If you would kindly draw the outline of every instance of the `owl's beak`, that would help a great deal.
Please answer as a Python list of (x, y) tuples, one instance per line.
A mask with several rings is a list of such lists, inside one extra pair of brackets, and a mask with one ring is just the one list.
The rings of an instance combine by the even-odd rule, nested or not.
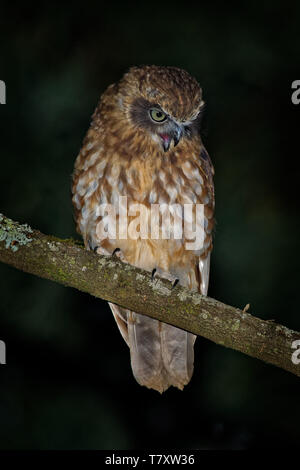
[(174, 142), (174, 147), (178, 144), (181, 138), (183, 133), (182, 128), (178, 124), (174, 123), (172, 127), (172, 130), (167, 134), (160, 134), (161, 139), (162, 137), (162, 142), (163, 148), (165, 152), (169, 150), (172, 139)]
[(179, 142), (182, 136), (183, 132), (181, 126), (180, 126), (176, 124), (174, 129), (173, 138), (174, 142), (174, 146), (176, 146)]

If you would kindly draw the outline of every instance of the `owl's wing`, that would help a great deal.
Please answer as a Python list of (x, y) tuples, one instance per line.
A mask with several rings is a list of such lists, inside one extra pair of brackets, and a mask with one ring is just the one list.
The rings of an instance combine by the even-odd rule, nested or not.
[(129, 347), (129, 343), (128, 334), (127, 319), (128, 315), (130, 312), (129, 310), (122, 308), (113, 303), (109, 302), (109, 305), (111, 309), (116, 322), (122, 336)]
[(208, 197), (208, 203), (204, 210), (205, 224), (209, 241), (208, 243), (208, 247), (206, 247), (206, 256), (200, 256), (199, 263), (199, 271), (200, 275), (199, 290), (202, 295), (207, 295), (208, 287), (209, 283), (210, 263), (210, 255), (212, 248), (212, 231), (214, 224), (214, 218), (215, 196), (213, 180), (214, 172), (214, 168), (209, 155), (207, 151), (203, 145), (202, 147), (200, 157), (202, 167), (204, 170), (205, 186), (205, 190)]
[(207, 295), (208, 287), (209, 283), (210, 263), (210, 253), (208, 253), (208, 255), (203, 259), (200, 258), (199, 263), (200, 282), (199, 289), (201, 294), (203, 295)]

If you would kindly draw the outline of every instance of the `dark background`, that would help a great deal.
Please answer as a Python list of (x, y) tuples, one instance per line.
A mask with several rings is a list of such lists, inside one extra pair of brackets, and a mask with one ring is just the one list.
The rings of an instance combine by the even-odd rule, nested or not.
[[(73, 165), (100, 94), (132, 65), (146, 64), (173, 65), (187, 69), (202, 85), (207, 108), (203, 129), (203, 139), (215, 165), (216, 207), (217, 226), (215, 236), (209, 295), (222, 301), (242, 308), (250, 302), (252, 312), (264, 319), (271, 319), (300, 331), (298, 290), (299, 282), (299, 234), (298, 211), (299, 169), (299, 107), (291, 103), (291, 82), (300, 78), (299, 68), (300, 47), (299, 32), (300, 3), (268, 1), (229, 3), (153, 2), (145, 3), (84, 2), (81, 7), (71, 3), (54, 3), (37, 6), (28, 1), (19, 5), (3, 1), (1, 5), (0, 77), (7, 85), (7, 104), (0, 107), (0, 210), (12, 218), (59, 237), (76, 237), (70, 198), (70, 184)], [(162, 395), (139, 386), (131, 374), (128, 349), (121, 337), (106, 303), (73, 290), (0, 265), (0, 338), (7, 344), (7, 366), (0, 366), (0, 448), (5, 449), (125, 449), (141, 448), (236, 449), (294, 447), (300, 440), (300, 378), (200, 338), (196, 342), (194, 377), (183, 392), (171, 389)]]

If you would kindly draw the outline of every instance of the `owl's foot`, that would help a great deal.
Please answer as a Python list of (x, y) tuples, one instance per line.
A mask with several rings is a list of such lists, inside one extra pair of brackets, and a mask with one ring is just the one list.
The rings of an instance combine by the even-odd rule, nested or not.
[(91, 251), (94, 251), (94, 245), (91, 239), (90, 238), (87, 240), (87, 244), (86, 248)]
[(112, 254), (112, 256), (116, 256), (116, 258), (121, 251), (120, 248), (115, 248)]
[(112, 254), (112, 257), (115, 257), (119, 259), (124, 262), (125, 262), (124, 254), (122, 252), (120, 248), (115, 248)]
[(106, 256), (110, 256), (111, 254), (111, 253), (100, 245), (96, 245), (94, 241), (90, 238), (87, 240), (87, 244), (86, 248), (89, 250), (94, 252), (94, 253)]
[(106, 256), (111, 256), (111, 253), (107, 250), (101, 246), (95, 246), (93, 249), (94, 253)]
[(86, 248), (91, 251), (92, 251), (97, 254), (107, 256), (111, 256), (111, 252), (110, 252), (102, 246), (100, 245), (95, 245), (95, 243), (90, 239), (88, 239)]
[(112, 253), (102, 246), (100, 245), (93, 245), (93, 244), (89, 239), (88, 244), (88, 248), (95, 253), (101, 255), (115, 257), (119, 259), (123, 262), (127, 262), (126, 261), (122, 252), (120, 248), (115, 248)]
[(172, 289), (176, 286), (179, 281), (180, 280), (168, 272), (163, 271), (159, 268), (154, 268), (151, 275), (152, 281), (154, 281), (156, 277), (160, 277), (164, 279), (167, 279), (172, 285)]

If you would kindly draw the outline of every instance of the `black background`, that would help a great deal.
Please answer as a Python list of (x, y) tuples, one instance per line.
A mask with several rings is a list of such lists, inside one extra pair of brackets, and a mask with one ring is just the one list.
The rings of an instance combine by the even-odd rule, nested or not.
[[(73, 3), (18, 4), (4, 1), (1, 5), (0, 26), (0, 77), (7, 85), (7, 104), (0, 107), (0, 210), (10, 217), (61, 238), (76, 237), (70, 197), (70, 184), (73, 165), (100, 94), (132, 65), (148, 64), (171, 65), (185, 68), (201, 82), (207, 106), (202, 135), (215, 166), (216, 208), (217, 223), (212, 261), (209, 295), (222, 301), (242, 308), (250, 302), (252, 312), (264, 319), (271, 319), (300, 331), (298, 290), (299, 282), (299, 234), (298, 211), (299, 171), (299, 107), (291, 103), (291, 82), (300, 78), (299, 2), (211, 2), (112, 3), (86, 2), (79, 6)], [(5, 449), (130, 449), (138, 448), (235, 449), (293, 447), (299, 442), (299, 378), (201, 338), (196, 341), (195, 371), (192, 381), (183, 392), (171, 389), (161, 396), (138, 385), (131, 374), (128, 349), (121, 337), (106, 303), (79, 292), (0, 265), (0, 337), (7, 345), (7, 366), (0, 366), (0, 448)]]

